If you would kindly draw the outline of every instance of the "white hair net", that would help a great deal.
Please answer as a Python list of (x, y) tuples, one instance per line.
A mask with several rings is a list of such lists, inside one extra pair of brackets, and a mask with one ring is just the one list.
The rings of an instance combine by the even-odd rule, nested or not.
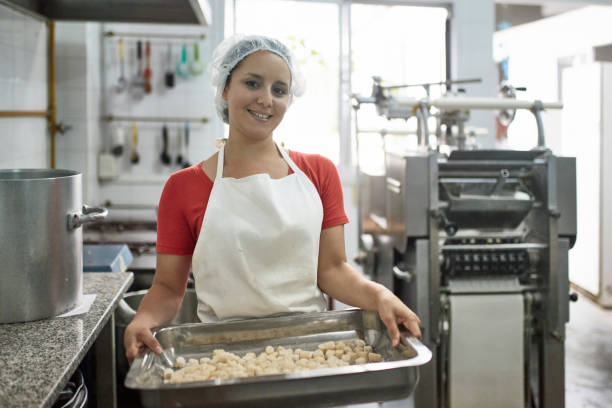
[(278, 40), (268, 37), (256, 35), (244, 36), (246, 35), (235, 35), (226, 39), (219, 44), (213, 53), (211, 62), (208, 65), (208, 70), (215, 93), (215, 104), (217, 113), (225, 123), (229, 123), (227, 103), (222, 96), (224, 90), (228, 79), (234, 69), (245, 57), (257, 51), (270, 51), (280, 56), (287, 63), (291, 77), (291, 81), (289, 93), (289, 101), (291, 102), (294, 96), (300, 96), (304, 93), (305, 83), (304, 79), (295, 63), (294, 57), (288, 47)]

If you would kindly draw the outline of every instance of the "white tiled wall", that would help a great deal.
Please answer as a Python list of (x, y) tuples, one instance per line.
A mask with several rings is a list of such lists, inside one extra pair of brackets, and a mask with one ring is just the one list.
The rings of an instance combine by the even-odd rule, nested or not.
[[(0, 5), (0, 110), (21, 111), (46, 111), (48, 106), (47, 75), (47, 43), (48, 33), (46, 24), (43, 22)], [(0, 118), (0, 139), (2, 143), (0, 150), (0, 168), (42, 168), (50, 166), (49, 140), (46, 120), (42, 118), (29, 118)]]
[[(70, 127), (69, 132), (56, 136), (56, 167), (76, 170), (83, 173), (83, 195), (85, 203), (96, 204), (108, 200), (118, 203), (156, 205), (159, 198), (164, 181), (178, 166), (162, 166), (159, 159), (162, 123), (139, 124), (139, 151), (141, 158), (139, 165), (133, 165), (128, 161), (131, 123), (119, 123), (126, 128), (125, 154), (120, 159), (121, 176), (118, 182), (98, 182), (98, 154), (109, 147), (111, 133), (118, 124), (105, 122), (100, 119), (106, 114), (147, 116), (209, 117), (210, 124), (191, 124), (189, 162), (196, 163), (214, 152), (214, 140), (223, 134), (223, 125), (214, 116), (210, 86), (206, 74), (183, 81), (178, 80), (175, 88), (167, 91), (163, 86), (162, 58), (165, 60), (166, 40), (153, 38), (152, 68), (154, 92), (141, 101), (134, 101), (124, 95), (118, 95), (111, 90), (118, 76), (117, 38), (103, 38), (103, 31), (140, 32), (186, 34), (205, 33), (208, 37), (200, 43), (200, 60), (206, 64), (214, 47), (222, 38), (222, 26), (208, 34), (208, 28), (196, 26), (81, 23), (55, 22), (56, 91), (57, 121)], [(0, 5), (0, 110), (48, 110), (47, 57), (48, 30), (45, 23)], [(0, 150), (0, 168), (50, 167), (50, 145), (46, 119), (42, 118), (0, 118), (0, 136), (4, 146)], [(170, 154), (176, 160), (177, 147), (176, 132), (183, 124), (167, 124), (170, 128)], [(134, 66), (133, 54), (135, 41), (126, 39), (128, 50), (128, 80), (132, 78)], [(222, 1), (214, 0), (212, 4), (217, 17), (222, 21)], [(181, 40), (172, 40), (175, 62), (180, 51)], [(187, 41), (191, 59), (193, 41)]]
[(58, 22), (55, 29), (56, 91), (57, 121), (62, 124), (71, 127), (66, 133), (57, 135), (56, 144), (56, 167), (80, 171), (83, 175), (83, 201), (88, 204), (97, 204), (97, 180), (95, 171), (96, 141), (99, 137), (99, 104), (95, 104), (101, 81), (95, 74), (100, 72), (91, 68), (100, 64), (99, 50), (95, 41), (91, 41), (89, 37), (99, 35), (99, 23), (72, 23)]
[[(212, 121), (214, 113), (209, 79), (206, 73), (186, 79), (175, 78), (175, 88), (167, 88), (164, 83), (165, 73), (168, 69), (174, 70), (180, 57), (182, 45), (187, 44), (189, 62), (193, 59), (193, 45), (196, 40), (186, 39), (166, 39), (163, 35), (206, 35), (205, 40), (198, 40), (200, 60), (203, 64), (207, 63), (212, 50), (207, 28), (195, 26), (124, 24), (105, 24), (102, 28), (104, 32), (112, 31), (120, 33), (150, 33), (153, 37), (147, 38), (124, 37), (125, 55), (125, 72), (128, 82), (132, 81), (137, 71), (136, 46), (138, 39), (142, 40), (144, 66), (145, 41), (151, 41), (152, 92), (139, 100), (134, 98), (128, 89), (121, 93), (114, 91), (119, 76), (118, 37), (104, 37), (101, 43), (103, 58), (103, 82), (101, 93), (103, 100), (102, 108), (105, 115), (157, 118), (169, 117), (188, 118), (206, 118)], [(112, 134), (121, 126), (125, 135), (124, 154), (118, 158), (120, 173), (118, 181), (102, 182), (99, 186), (100, 199), (120, 204), (157, 204), (165, 181), (171, 173), (181, 168), (175, 161), (179, 151), (178, 133), (184, 131), (185, 123), (167, 122), (169, 141), (169, 151), (172, 161), (170, 166), (164, 165), (160, 159), (162, 144), (162, 129), (164, 122), (113, 121), (104, 123), (99, 142), (99, 150), (108, 150), (112, 143)], [(189, 122), (189, 149), (184, 149), (189, 163), (197, 163), (213, 153), (215, 136), (211, 133), (208, 124)], [(137, 151), (140, 157), (139, 164), (130, 163), (132, 123), (138, 128), (138, 140)], [(172, 57), (171, 68), (167, 67), (167, 45), (171, 43)]]
[[(116, 204), (136, 204), (157, 205), (164, 182), (171, 173), (179, 169), (179, 165), (165, 166), (160, 163), (162, 122), (135, 122), (138, 127), (138, 151), (141, 161), (135, 165), (129, 162), (132, 122), (107, 122), (102, 119), (106, 116), (179, 117), (210, 118), (214, 114), (209, 81), (206, 74), (186, 80), (177, 79), (175, 88), (167, 90), (163, 83), (168, 39), (151, 38), (152, 47), (151, 66), (153, 74), (153, 92), (140, 100), (133, 99), (128, 92), (117, 93), (114, 88), (119, 76), (118, 37), (104, 37), (105, 32), (112, 31), (121, 33), (180, 34), (206, 33), (206, 28), (197, 26), (81, 23), (56, 23), (57, 100), (58, 120), (72, 128), (67, 133), (57, 138), (57, 166), (83, 172), (84, 201), (94, 205), (109, 200)], [(124, 154), (117, 159), (121, 174), (117, 181), (98, 181), (98, 155), (110, 149), (112, 133), (120, 126), (125, 132)], [(208, 125), (190, 123), (189, 162), (196, 163), (213, 153), (215, 138)], [(125, 37), (126, 55), (125, 72), (129, 83), (136, 72), (135, 49), (137, 38)], [(175, 161), (177, 152), (177, 130), (184, 127), (184, 123), (168, 123), (170, 154)], [(213, 51), (207, 38), (200, 42), (200, 58), (205, 65)], [(172, 40), (175, 64), (179, 55), (182, 40)], [(193, 41), (185, 40), (189, 45), (190, 60)]]
[[(207, 124), (190, 123), (190, 143), (187, 155), (190, 163), (197, 163), (214, 153), (215, 139), (223, 134), (223, 126), (215, 117), (210, 84), (207, 73), (184, 80), (176, 78), (176, 86), (168, 90), (164, 85), (167, 44), (172, 43), (173, 65), (178, 61), (182, 44), (188, 44), (188, 58), (192, 59), (194, 39), (164, 39), (164, 34), (182, 35), (205, 34), (207, 38), (198, 41), (200, 59), (203, 64), (207, 63), (222, 31), (199, 26), (139, 24), (56, 23), (57, 98), (58, 120), (70, 126), (71, 130), (58, 138), (57, 153), (58, 166), (83, 172), (84, 199), (87, 203), (98, 204), (109, 200), (115, 204), (157, 205), (166, 177), (181, 168), (175, 163), (178, 150), (177, 131), (184, 128), (184, 123), (167, 123), (169, 130), (169, 152), (174, 163), (169, 167), (160, 162), (162, 122), (137, 122), (139, 163), (133, 165), (129, 159), (131, 151), (131, 122), (107, 122), (102, 119), (107, 115), (121, 116), (209, 118), (211, 122)], [(114, 88), (119, 76), (118, 36), (107, 37), (103, 34), (110, 31), (121, 33), (147, 33), (153, 35), (150, 39), (152, 48), (151, 61), (153, 92), (140, 100), (135, 99), (127, 92), (117, 93)], [(110, 150), (112, 134), (118, 127), (122, 127), (125, 135), (124, 154), (116, 159), (120, 169), (119, 179), (112, 181), (98, 181), (98, 155)], [(136, 72), (136, 38), (125, 36), (124, 41), (126, 54), (125, 75), (130, 83)], [(111, 210), (111, 217), (120, 212)], [(222, 5), (221, 1), (212, 5)]]

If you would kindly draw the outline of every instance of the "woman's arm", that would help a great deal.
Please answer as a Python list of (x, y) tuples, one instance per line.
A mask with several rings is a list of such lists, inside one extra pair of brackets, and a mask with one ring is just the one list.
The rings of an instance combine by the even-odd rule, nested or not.
[(394, 345), (399, 344), (399, 335), (398, 324), (402, 324), (416, 336), (420, 338), (421, 334), (419, 327), (420, 320), (404, 303), (385, 287), (366, 278), (347, 263), (346, 258), (344, 236), (344, 227), (340, 225), (322, 230), (320, 241), (318, 272), (318, 286), (330, 296), (346, 304), (358, 307), (365, 310), (377, 311), (381, 319), (388, 329), (390, 337)]
[(177, 313), (179, 309), (184, 296), (191, 263), (191, 255), (174, 255), (157, 253), (156, 271), (152, 285), (142, 300), (136, 315), (126, 329), (124, 339), (127, 357), (130, 364), (140, 350), (148, 347), (158, 354), (162, 351), (160, 345), (151, 333), (151, 328), (168, 324)]

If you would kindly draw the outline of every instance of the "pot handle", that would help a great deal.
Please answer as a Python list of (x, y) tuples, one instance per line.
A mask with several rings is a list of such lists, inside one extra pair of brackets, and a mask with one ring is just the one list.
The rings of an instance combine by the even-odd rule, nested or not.
[(68, 230), (75, 229), (81, 226), (86, 223), (89, 223), (101, 221), (108, 215), (108, 209), (101, 207), (91, 207), (87, 205), (83, 205), (82, 212), (74, 212), (68, 214)]

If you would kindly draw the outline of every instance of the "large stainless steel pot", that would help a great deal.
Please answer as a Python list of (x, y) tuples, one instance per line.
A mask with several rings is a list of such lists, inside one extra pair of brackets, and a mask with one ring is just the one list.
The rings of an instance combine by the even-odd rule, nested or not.
[(107, 214), (107, 209), (90, 207), (82, 204), (81, 174), (76, 171), (45, 169), (0, 170), (0, 274), (0, 323), (23, 322), (47, 318), (68, 311), (80, 303), (82, 296), (82, 224), (103, 219)]

